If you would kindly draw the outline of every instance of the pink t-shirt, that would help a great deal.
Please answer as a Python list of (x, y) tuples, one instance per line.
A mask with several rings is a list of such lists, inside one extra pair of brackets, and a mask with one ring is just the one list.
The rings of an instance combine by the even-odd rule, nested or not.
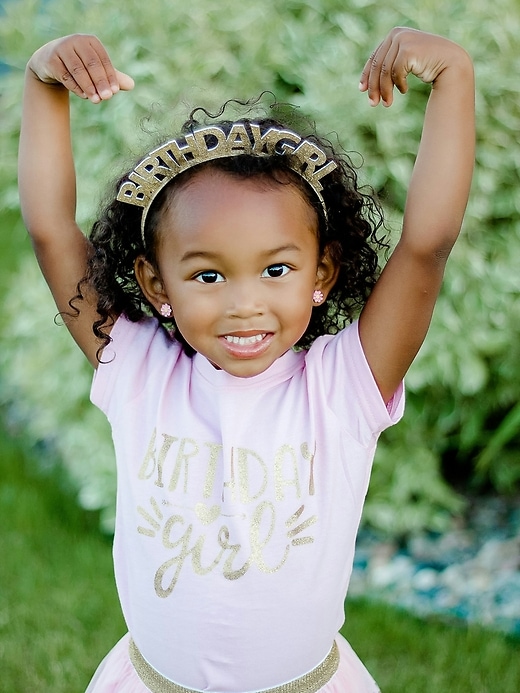
[(130, 633), (145, 659), (165, 676), (182, 685), (200, 690), (238, 692), (271, 687), (300, 676), (324, 660), (344, 619), (344, 600), (352, 568), (356, 536), (379, 432), (399, 420), (405, 403), (401, 386), (388, 409), (383, 402), (362, 351), (356, 322), (335, 336), (320, 337), (308, 352), (287, 352), (265, 372), (252, 378), (238, 378), (213, 367), (200, 353), (191, 358), (151, 319), (135, 324), (120, 317), (112, 331), (113, 344), (106, 348), (93, 384), (91, 400), (105, 412), (112, 426), (118, 469), (118, 487), (114, 561), (119, 596)]

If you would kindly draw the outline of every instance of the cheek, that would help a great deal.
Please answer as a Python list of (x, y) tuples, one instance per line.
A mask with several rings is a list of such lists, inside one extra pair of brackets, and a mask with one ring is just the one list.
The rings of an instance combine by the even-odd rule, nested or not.
[(305, 331), (310, 320), (312, 312), (312, 288), (305, 286), (297, 292), (292, 292), (290, 296), (284, 297), (284, 300), (280, 300), (274, 310), (282, 311), (284, 316), (285, 322), (290, 325), (292, 324), (295, 331)]
[(174, 293), (172, 297), (172, 305), (175, 321), (179, 330), (186, 336), (190, 333), (197, 334), (203, 333), (209, 326), (215, 318), (218, 312), (215, 302), (200, 298), (196, 292), (185, 291)]
[(200, 351), (201, 347), (201, 341), (203, 337), (207, 332), (204, 326), (204, 320), (194, 320), (192, 311), (188, 311), (177, 308), (173, 317), (176, 330), (189, 345), (196, 351)]

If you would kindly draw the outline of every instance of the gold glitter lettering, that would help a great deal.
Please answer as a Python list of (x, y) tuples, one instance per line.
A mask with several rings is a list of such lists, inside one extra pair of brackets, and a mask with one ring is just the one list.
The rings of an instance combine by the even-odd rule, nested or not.
[(240, 544), (229, 544), (229, 530), (225, 525), (219, 530), (218, 540), (220, 546), (224, 549), (228, 549), (231, 551), (231, 555), (225, 561), (223, 569), (223, 574), (226, 579), (231, 580), (236, 580), (243, 576), (249, 569), (251, 564), (248, 559), (240, 569), (233, 569), (232, 564), (234, 559), (242, 548)]
[(160, 522), (163, 518), (163, 515), (157, 501), (151, 496), (150, 503), (155, 514), (155, 519), (150, 513), (140, 506), (137, 507), (138, 513), (148, 522), (152, 529), (139, 526), (137, 529), (138, 533), (148, 536), (155, 537), (160, 528)]
[(169, 450), (171, 446), (178, 438), (165, 434), (163, 434), (163, 443), (160, 450), (158, 458), (158, 470), (157, 479), (155, 485), (161, 488), (164, 487), (163, 478), (162, 480), (163, 473), (164, 463)]
[(164, 526), (162, 536), (162, 542), (164, 547), (168, 549), (172, 549), (176, 548), (183, 539), (183, 537), (175, 541), (171, 541), (171, 531), (175, 524), (184, 525), (184, 518), (180, 515), (176, 515), (174, 514), (167, 519)]
[(253, 135), (253, 153), (258, 154), (262, 153), (267, 145), (267, 153), (272, 155), (280, 141), (285, 140), (283, 147), (283, 152), (292, 151), (295, 147), (289, 143), (300, 144), (302, 138), (294, 132), (286, 130), (280, 130), (276, 128), (271, 128), (262, 135), (259, 125), (254, 123), (250, 123), (251, 131)]
[(203, 576), (211, 572), (220, 562), (227, 548), (226, 546), (222, 547), (219, 553), (209, 566), (202, 566), (202, 551), (205, 541), (205, 535), (201, 535), (190, 550), (192, 557), (192, 565), (194, 572), (198, 575)]
[[(170, 481), (168, 489), (170, 491), (174, 491), (176, 490), (181, 472), (181, 466), (184, 466), (184, 493), (187, 493), (188, 479), (188, 460), (193, 457), (199, 452), (199, 448), (197, 442), (190, 438), (182, 438), (179, 447), (173, 472)], [(186, 448), (190, 445), (194, 447), (191, 451), (186, 451)]]
[[(275, 509), (272, 503), (265, 501), (258, 505), (253, 514), (251, 521), (250, 538), (252, 553), (251, 559), (262, 572), (271, 574), (279, 571), (286, 561), (289, 551), (289, 546), (286, 546), (285, 552), (283, 557), (279, 564), (273, 567), (269, 567), (266, 563), (263, 556), (263, 551), (269, 543), (274, 533), (276, 522), (276, 516)], [(263, 540), (259, 537), (262, 523), (264, 517), (267, 517), (268, 525), (267, 533)]]
[[(229, 575), (228, 579), (235, 579), (245, 573), (249, 566), (247, 565), (236, 571), (231, 570), (232, 561), (240, 549), (240, 545), (229, 545), (229, 531), (225, 527), (220, 530), (218, 537), (220, 551), (210, 564), (203, 566), (202, 557), (206, 536), (201, 534), (190, 548), (190, 543), (193, 533), (193, 524), (189, 525), (183, 535), (173, 542), (170, 534), (176, 524), (184, 525), (184, 519), (178, 515), (172, 515), (165, 524), (163, 532), (163, 545), (170, 550), (180, 548), (179, 553), (162, 564), (156, 572), (154, 583), (155, 591), (159, 597), (166, 598), (173, 592), (186, 559), (191, 555), (192, 568), (195, 574), (202, 576), (209, 574), (221, 561), (226, 551), (231, 550), (232, 554), (224, 564)], [(168, 584), (164, 585), (165, 575), (173, 568), (175, 568)]]
[(231, 448), (230, 463), (230, 468), (231, 476), (230, 480), (223, 483), (222, 496), (222, 501), (224, 504), (224, 492), (227, 488), (231, 488), (231, 493), (232, 501), (235, 501), (235, 480), (234, 457), (234, 450), (235, 449)]
[(222, 445), (213, 443), (204, 443), (210, 450), (210, 454), (203, 492), (204, 498), (209, 498), (214, 490), (217, 466), (218, 458), (222, 450)]
[[(301, 492), (298, 471), (296, 453), (293, 447), (289, 445), (284, 445), (276, 451), (274, 467), (275, 487), (275, 496), (277, 501), (282, 501), (285, 499), (284, 486), (294, 486), (297, 498), (301, 498)], [(284, 479), (283, 476), (284, 459), (288, 457), (288, 466), (292, 466), (293, 479)]]
[(195, 507), (195, 512), (197, 516), (202, 523), (206, 525), (210, 524), (220, 517), (221, 511), (220, 505), (216, 504), (209, 508), (203, 503), (197, 503)]
[(163, 515), (158, 503), (155, 498), (151, 497), (150, 499), (150, 503), (159, 520), (163, 520)]
[[(195, 130), (192, 135), (186, 135), (186, 141), (192, 136), (197, 144), (197, 151), (195, 155), (209, 158), (214, 151), (222, 149), (223, 152), (227, 152), (227, 145), (226, 135), (223, 129), (217, 126), (207, 126), (203, 131)], [(208, 138), (213, 137), (217, 142), (212, 146), (208, 146)]]
[(241, 150), (249, 154), (252, 150), (252, 146), (247, 132), (243, 123), (235, 123), (230, 130), (227, 141), (230, 152)]
[(302, 523), (292, 530), (287, 533), (289, 538), (295, 537), (299, 533), (310, 526), (311, 526), (317, 522), (317, 516), (313, 516)]
[(175, 170), (177, 174), (180, 168), (176, 162), (170, 157), (166, 147), (164, 147), (154, 153), (156, 154), (154, 159), (151, 158), (145, 162), (140, 162), (135, 168), (135, 173), (149, 184), (153, 185), (152, 179), (154, 178), (160, 181), (164, 176), (168, 175), (171, 169)]
[[(182, 516), (176, 515), (172, 515), (166, 522), (163, 531), (162, 543), (166, 549), (175, 549), (180, 546), (180, 552), (171, 558), (160, 566), (156, 572), (154, 581), (154, 585), (156, 593), (159, 597), (164, 598), (168, 597), (173, 591), (176, 585), (185, 560), (189, 554), (188, 546), (192, 532), (192, 525), (189, 526), (184, 534), (177, 541), (172, 541), (170, 535), (172, 529), (175, 524), (184, 525), (184, 520)], [(166, 573), (175, 565), (175, 570), (168, 585), (164, 588), (163, 584)]]
[[(163, 441), (157, 461), (156, 459), (156, 429), (154, 429), (148, 448), (146, 455), (138, 474), (138, 479), (149, 479), (157, 468), (157, 476), (155, 485), (161, 488), (164, 486), (162, 476), (165, 459), (172, 444), (178, 439), (174, 437), (163, 433)], [(147, 469), (152, 462), (151, 470), (147, 474)]]
[(315, 144), (307, 140), (303, 140), (293, 152), (294, 156), (300, 160), (302, 164), (306, 166), (305, 175), (311, 175), (314, 173), (316, 166), (321, 166), (326, 162), (327, 158), (325, 153)]
[(314, 463), (316, 448), (316, 443), (315, 443), (313, 453), (310, 452), (308, 444), (305, 441), (300, 447), (302, 455), (305, 460), (309, 461), (310, 465), (309, 484), (309, 495), (311, 496), (315, 495), (314, 469)]
[[(265, 491), (267, 486), (268, 476), (267, 468), (264, 462), (256, 452), (243, 448), (238, 448), (238, 459), (237, 463), (238, 467), (239, 489), (241, 502), (245, 504), (251, 503), (260, 497)], [(261, 479), (258, 490), (253, 494), (250, 487), (250, 473), (253, 469), (253, 464), (258, 469), (261, 475)]]
[(179, 145), (177, 141), (174, 140), (168, 143), (169, 149), (172, 155), (172, 158), (179, 163), (182, 169), (184, 169), (184, 164), (191, 161), (200, 155), (200, 148), (199, 141), (195, 139), (192, 134), (187, 134), (185, 138), (185, 145)]
[(304, 510), (304, 505), (302, 505), (286, 522), (286, 526), (290, 526), (296, 522), (303, 512)]
[[(153, 429), (152, 435), (149, 442), (146, 454), (140, 469), (138, 473), (138, 478), (143, 480), (150, 478), (153, 474), (155, 470), (156, 466), (156, 461), (155, 457), (156, 453), (155, 447), (156, 439), (156, 428)], [(153, 462), (151, 470), (147, 472), (149, 462)]]
[[(313, 543), (315, 538), (311, 537), (296, 537), (296, 535), (316, 523), (319, 520), (315, 514), (308, 519), (299, 524), (298, 526), (292, 529), (287, 532), (287, 537), (291, 539), (291, 544), (295, 546)], [(291, 527), (300, 518), (305, 508), (303, 504), (286, 522), (286, 527)]]
[(291, 542), (292, 546), (297, 546), (309, 544), (314, 543), (314, 538), (312, 537), (302, 537), (300, 538), (294, 538)]
[(160, 525), (158, 521), (157, 521), (144, 509), (140, 506), (137, 509), (138, 513), (152, 526), (155, 531), (157, 531), (160, 529)]
[[(147, 509), (137, 505), (142, 524), (136, 527), (139, 534), (161, 541), (168, 558), (156, 571), (154, 581), (155, 592), (163, 599), (172, 594), (188, 560), (194, 575), (205, 576), (219, 567), (225, 580), (236, 580), (242, 577), (255, 565), (262, 573), (274, 574), (284, 566), (293, 547), (311, 544), (316, 540), (311, 536), (303, 536), (319, 519), (314, 515), (305, 517), (305, 506), (300, 499), (305, 495), (302, 462), (309, 462), (308, 494), (315, 495), (314, 465), (316, 448), (312, 451), (306, 441), (297, 448), (285, 443), (274, 451), (273, 465), (267, 465), (256, 451), (245, 448), (230, 448), (229, 480), (223, 481), (218, 470), (223, 463), (223, 445), (212, 442), (199, 442), (189, 437), (179, 438), (163, 433), (160, 450), (157, 441), (157, 431), (153, 430), (138, 476), (140, 480), (153, 480), (156, 486), (164, 487), (163, 476), (170, 475), (168, 491), (191, 492), (195, 479), (190, 472), (190, 463), (199, 462), (198, 477), (201, 487), (192, 491), (198, 494), (199, 502), (184, 508), (177, 498), (177, 513), (165, 518), (163, 514), (171, 502), (150, 497), (150, 504)], [(228, 509), (234, 514), (227, 515), (225, 506), (214, 502), (217, 478), (223, 484), (222, 503), (226, 488), (230, 489), (233, 503), (252, 506), (246, 512), (245, 507)], [(299, 505), (283, 526), (282, 518), (277, 518), (276, 503), (283, 503), (293, 492), (286, 487), (294, 487), (294, 493)], [(228, 527), (219, 525), (226, 517), (234, 517), (238, 535), (232, 537)], [(175, 454), (170, 448), (177, 440), (179, 444)], [(268, 488), (274, 497), (264, 501)], [(193, 523), (189, 520), (184, 511), (191, 513)], [(274, 542), (275, 534), (282, 543)], [(168, 473), (165, 466), (169, 459)]]

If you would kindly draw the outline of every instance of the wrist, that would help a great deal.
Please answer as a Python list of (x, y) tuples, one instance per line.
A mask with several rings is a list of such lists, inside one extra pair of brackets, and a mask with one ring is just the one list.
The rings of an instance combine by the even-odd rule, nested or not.
[(459, 89), (464, 87), (464, 85), (474, 85), (474, 68), (472, 60), (470, 56), (462, 47), (457, 44), (452, 44), (454, 48), (450, 55), (444, 68), (436, 77), (432, 83), (433, 88), (452, 83)]

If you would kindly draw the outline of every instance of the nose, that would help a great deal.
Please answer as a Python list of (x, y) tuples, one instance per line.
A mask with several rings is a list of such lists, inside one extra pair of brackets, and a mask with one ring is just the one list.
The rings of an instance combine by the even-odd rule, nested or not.
[(231, 317), (244, 319), (263, 314), (265, 311), (265, 305), (262, 291), (258, 281), (243, 280), (245, 281), (239, 281), (229, 282), (227, 294), (227, 301), (226, 312), (228, 317)]

